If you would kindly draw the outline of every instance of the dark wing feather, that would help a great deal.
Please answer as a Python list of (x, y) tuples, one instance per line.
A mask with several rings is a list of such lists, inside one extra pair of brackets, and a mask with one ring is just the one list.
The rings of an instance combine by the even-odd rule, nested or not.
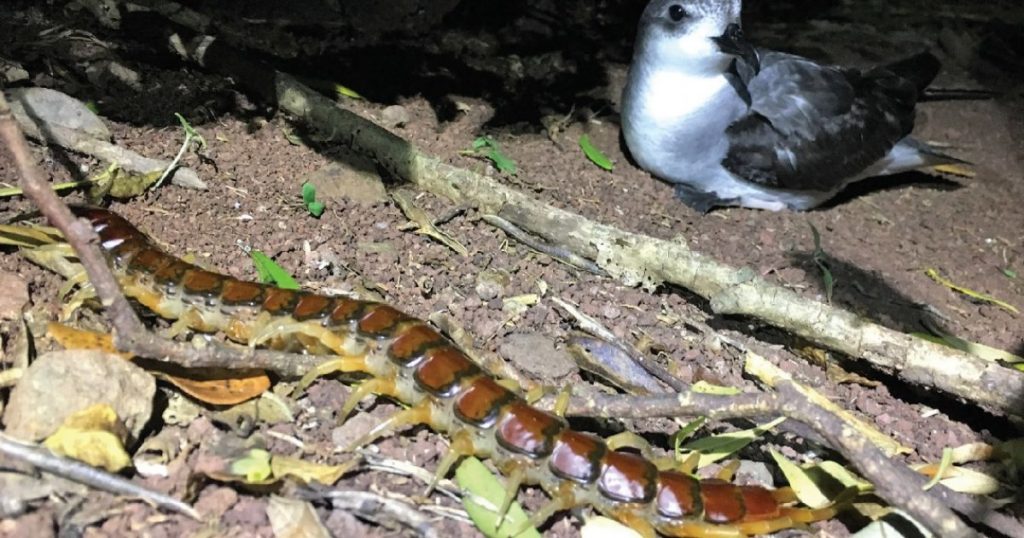
[(913, 58), (866, 72), (819, 65), (803, 58), (766, 50), (761, 55), (761, 72), (745, 81), (751, 104), (749, 114), (733, 123), (727, 131), (731, 146), (722, 164), (731, 172), (749, 181), (773, 188), (796, 190), (828, 191), (840, 186), (842, 180), (855, 175), (885, 156), (894, 145), (912, 131), (919, 86), (927, 84), (929, 67), (925, 66), (919, 75), (903, 78), (889, 67), (902, 71), (919, 65)]

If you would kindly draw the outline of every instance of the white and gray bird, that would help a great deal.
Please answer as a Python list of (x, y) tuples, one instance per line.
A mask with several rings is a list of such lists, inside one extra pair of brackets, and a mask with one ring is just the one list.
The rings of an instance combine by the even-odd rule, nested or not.
[(866, 71), (822, 65), (798, 56), (754, 47), (744, 39), (740, 26), (741, 0), (652, 0), (643, 12), (622, 103), (622, 128), (626, 143), (637, 164), (656, 176), (676, 185), (677, 197), (701, 213), (717, 206), (740, 206), (773, 210), (807, 210), (827, 201), (852, 181), (962, 161), (945, 155), (912, 137), (917, 99), (939, 70), (939, 61), (928, 52)]

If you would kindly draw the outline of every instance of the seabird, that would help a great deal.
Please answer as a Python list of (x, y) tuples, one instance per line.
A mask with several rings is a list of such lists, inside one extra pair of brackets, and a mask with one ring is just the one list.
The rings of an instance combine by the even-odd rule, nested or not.
[(640, 167), (675, 185), (677, 197), (693, 208), (704, 213), (717, 206), (741, 206), (771, 210), (808, 210), (828, 200), (849, 183), (862, 179), (962, 161), (945, 155), (908, 135), (914, 127), (914, 109), (919, 96), (937, 74), (940, 66), (936, 57), (927, 52), (866, 71), (818, 64), (806, 58), (753, 46), (744, 38), (740, 26), (741, 0), (652, 0), (643, 12), (622, 103), (622, 130), (630, 152)]

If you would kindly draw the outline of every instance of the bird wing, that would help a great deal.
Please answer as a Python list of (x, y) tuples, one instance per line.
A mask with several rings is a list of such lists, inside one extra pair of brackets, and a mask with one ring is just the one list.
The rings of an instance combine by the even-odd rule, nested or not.
[(841, 186), (845, 180), (857, 174), (886, 155), (895, 144), (912, 131), (918, 90), (915, 82), (902, 77), (885, 66), (863, 73), (857, 70), (820, 65), (801, 57), (770, 51), (760, 51), (760, 72), (736, 77), (749, 95), (750, 112), (732, 124), (726, 131), (731, 146), (721, 164), (736, 176), (767, 187), (792, 190), (829, 191)]

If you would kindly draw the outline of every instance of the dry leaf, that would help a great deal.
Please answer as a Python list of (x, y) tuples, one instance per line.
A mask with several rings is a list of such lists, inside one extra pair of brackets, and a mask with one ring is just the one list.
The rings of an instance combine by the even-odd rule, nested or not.
[(272, 529), (276, 538), (330, 538), (330, 534), (321, 522), (319, 517), (311, 503), (305, 501), (288, 499), (274, 495), (270, 499), (267, 509), (267, 515), (270, 521)]
[[(270, 379), (264, 372), (221, 369), (200, 369), (190, 370), (167, 364), (154, 364), (146, 363), (147, 369), (157, 377), (172, 384), (188, 395), (203, 402), (215, 405), (234, 405), (247, 401), (260, 395), (270, 387)], [(133, 358), (131, 354), (117, 352), (110, 334), (81, 330), (57, 323), (49, 323), (47, 329), (50, 336), (66, 349), (88, 349), (105, 351), (116, 354), (125, 359)]]
[(339, 480), (342, 475), (355, 466), (358, 460), (352, 460), (343, 464), (334, 466), (309, 462), (300, 459), (287, 456), (280, 456), (274, 455), (271, 460), (270, 465), (274, 478), (281, 479), (290, 476), (304, 483), (318, 482), (324, 485), (332, 485)]
[(93, 466), (102, 468), (112, 472), (117, 472), (130, 466), (131, 460), (123, 445), (123, 440), (127, 434), (127, 430), (118, 418), (114, 409), (109, 404), (96, 404), (68, 417), (60, 428), (52, 435), (44, 441), (44, 445), (55, 453), (80, 460)]

